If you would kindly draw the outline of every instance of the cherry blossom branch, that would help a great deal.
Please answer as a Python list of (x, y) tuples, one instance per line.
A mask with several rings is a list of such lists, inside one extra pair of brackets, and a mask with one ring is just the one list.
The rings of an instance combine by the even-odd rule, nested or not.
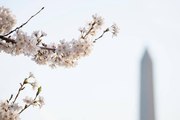
[(41, 12), (44, 8), (43, 6), (38, 12), (33, 15), (24, 23), (18, 27), (6, 34), (3, 36), (7, 36), (14, 32), (18, 30), (28, 23), (31, 19)]
[[(110, 32), (111, 32), (113, 36), (116, 36), (118, 32), (118, 28), (115, 24), (111, 26), (111, 27), (104, 30), (101, 35), (97, 37), (96, 33), (97, 34), (100, 31), (103, 24), (103, 19), (101, 16), (97, 16), (96, 14), (91, 17), (93, 18), (87, 25), (87, 26), (80, 29), (81, 34), (79, 38), (78, 39), (74, 39), (69, 42), (62, 40), (61, 39), (59, 43), (46, 44), (42, 42), (42, 37), (47, 36), (45, 35), (47, 34), (42, 31), (34, 31), (30, 36), (26, 33), (20, 30), (19, 29), (23, 27), (25, 25), (44, 8), (43, 8), (34, 15), (25, 23), (8, 33), (7, 33), (10, 29), (3, 29), (6, 28), (12, 28), (13, 24), (13, 23), (4, 22), (6, 19), (3, 18), (4, 26), (0, 27), (0, 51), (4, 51), (6, 53), (14, 55), (24, 54), (24, 55), (28, 56), (38, 64), (45, 65), (47, 64), (52, 67), (61, 66), (68, 67), (72, 67), (76, 65), (78, 60), (83, 57), (89, 55), (95, 42), (99, 39), (103, 37), (105, 33)], [(13, 18), (11, 14), (5, 14), (5, 16), (13, 21), (15, 21)], [(0, 14), (5, 9), (1, 8)], [(9, 35), (14, 32), (16, 32), (12, 35)], [(2, 34), (6, 33), (5, 35)]]
[[(0, 39), (7, 41), (5, 42), (10, 42), (14, 44), (16, 43), (16, 41), (10, 38), (0, 35)], [(97, 40), (103, 37), (105, 33), (109, 31), (109, 28), (107, 28), (107, 29), (103, 31), (103, 32), (99, 37), (95, 38), (93, 42), (95, 43)], [(54, 51), (57, 49), (43, 46), (39, 46), (40, 48), (46, 50), (50, 50)], [(87, 33), (83, 36), (82, 35), (82, 39), (83, 39), (90, 33), (93, 28), (93, 26), (92, 26)], [(43, 44), (45, 44), (44, 42)], [(1, 44), (1, 43), (0, 42), (0, 44)]]
[(37, 92), (33, 100), (34, 101), (30, 101), (32, 102), (28, 104), (25, 104), (24, 108), (18, 113), (20, 114), (28, 108), (34, 104), (36, 104), (38, 102), (36, 101), (38, 96), (41, 91), (41, 87), (39, 87)]
[[(19, 84), (21, 85), (16, 96), (12, 102), (9, 102), (12, 100), (13, 96), (13, 94), (11, 94), (11, 97), (7, 100), (1, 100), (0, 103), (0, 119), (3, 120), (20, 120), (20, 114), (24, 111), (29, 107), (32, 105), (35, 106), (39, 106), (41, 108), (44, 104), (44, 99), (40, 94), (42, 90), (41, 91), (41, 86), (38, 87), (37, 83), (35, 79), (31, 79), (35, 77), (34, 76), (31, 72), (29, 75), (29, 77), (25, 78), (23, 82)], [(37, 90), (35, 96), (33, 100), (32, 98), (28, 96), (24, 99), (23, 100), (25, 104), (23, 105), (19, 105), (18, 101), (17, 103), (17, 99), (19, 96), (21, 91), (27, 86), (24, 85), (31, 85), (33, 89), (35, 88)]]
[(20, 88), (19, 88), (17, 93), (12, 103), (14, 104), (16, 101), (21, 91), (25, 89), (25, 86), (24, 85), (28, 84), (28, 79), (29, 79), (34, 76), (30, 73), (29, 77), (24, 79), (23, 83), (20, 83)]
[[(6, 41), (7, 43), (12, 42), (10, 43), (16, 44), (17, 42), (15, 40), (8, 37), (7, 37), (0, 35), (0, 39)], [(40, 46), (38, 47), (45, 50), (50, 50), (55, 51), (57, 49), (48, 47)], [(0, 43), (1, 46), (3, 44), (1, 43)]]
[[(15, 44), (17, 43), (15, 40), (8, 37), (7, 37), (0, 35), (0, 39), (6, 41), (8, 44), (9, 42)], [(46, 50), (50, 50), (55, 51), (56, 49), (42, 46), (39, 46), (40, 48)], [(1, 43), (0, 43), (1, 46), (3, 44)]]

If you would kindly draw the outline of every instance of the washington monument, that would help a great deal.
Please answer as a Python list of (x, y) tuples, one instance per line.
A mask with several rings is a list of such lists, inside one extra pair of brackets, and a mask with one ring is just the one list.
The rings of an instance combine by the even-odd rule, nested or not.
[(152, 62), (151, 58), (147, 49), (146, 49), (142, 58), (141, 63), (141, 70), (140, 72), (141, 76), (140, 81), (141, 79), (140, 84), (140, 120), (155, 120), (154, 103), (153, 81), (153, 69)]

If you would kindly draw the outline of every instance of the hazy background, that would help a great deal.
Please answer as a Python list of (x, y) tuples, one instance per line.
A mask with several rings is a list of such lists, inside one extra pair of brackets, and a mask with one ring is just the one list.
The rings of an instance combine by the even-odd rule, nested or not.
[[(154, 65), (155, 104), (156, 112), (156, 120), (179, 120), (180, 118), (180, 70), (180, 13), (180, 1), (176, 0), (121, 0), (34, 0), (1, 0), (0, 4), (11, 9), (16, 16), (17, 20), (17, 27), (24, 22), (32, 15), (38, 11), (42, 6), (46, 7), (43, 11), (26, 25), (23, 29), (30, 34), (35, 30), (44, 30), (48, 35), (45, 40), (48, 43), (53, 42), (57, 42), (61, 39), (71, 40), (73, 38), (77, 38), (79, 34), (78, 28), (85, 25), (91, 18), (92, 14), (96, 13), (102, 16), (105, 20), (105, 26), (110, 26), (113, 22), (117, 23), (121, 30), (118, 37), (112, 39), (110, 34), (105, 35), (104, 38), (97, 42), (91, 55), (79, 61), (79, 65), (75, 68), (68, 69), (62, 68), (52, 69), (46, 66), (41, 66), (37, 65), (27, 57), (21, 56), (13, 57), (2, 52), (0, 56), (1, 76), (0, 99), (4, 99), (9, 98), (10, 94), (16, 92), (19, 86), (18, 84), (27, 76), (30, 71), (34, 73), (39, 82), (43, 87), (43, 95), (46, 101), (46, 105), (41, 110), (33, 108), (26, 110), (21, 117), (24, 120), (94, 120), (139, 120), (139, 95), (140, 61), (145, 48), (147, 47), (152, 57)], [(28, 92), (24, 94), (32, 94)]]

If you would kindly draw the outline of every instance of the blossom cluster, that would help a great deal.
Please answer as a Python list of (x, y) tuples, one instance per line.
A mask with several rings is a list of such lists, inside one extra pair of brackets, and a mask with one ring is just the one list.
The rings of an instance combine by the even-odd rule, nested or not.
[(14, 17), (9, 9), (2, 6), (1, 8), (0, 6), (0, 34), (3, 34), (8, 32), (12, 29), (16, 22), (16, 21), (15, 17)]
[[(116, 24), (112, 25), (111, 27), (106, 29), (98, 38), (96, 34), (101, 30), (101, 29), (104, 22), (103, 18), (101, 16), (95, 15), (92, 16), (92, 20), (88, 23), (86, 27), (79, 28), (80, 34), (79, 38), (71, 40), (71, 41), (60, 40), (59, 43), (55, 44), (56, 43), (47, 44), (43, 43), (43, 39), (46, 35), (47, 34), (42, 31), (36, 31), (31, 34), (32, 35), (27, 35), (27, 33), (19, 29), (23, 26), (23, 25), (9, 32), (10, 28), (11, 28), (15, 21), (10, 12), (6, 12), (6, 14), (3, 14), (3, 12), (0, 12), (0, 23), (2, 23), (6, 26), (12, 26), (10, 27), (6, 27), (0, 26), (0, 52), (2, 51), (9, 54), (14, 55), (24, 54), (25, 55), (31, 57), (31, 59), (35, 61), (36, 63), (44, 65), (48, 65), (52, 67), (61, 66), (68, 67), (72, 67), (76, 65), (78, 60), (81, 58), (90, 54), (92, 50), (94, 43), (104, 35), (104, 33), (108, 32), (110, 31), (115, 37), (117, 34), (119, 29), (118, 28)], [(0, 11), (7, 11), (9, 10), (1, 6)], [(4, 24), (4, 20), (7, 16), (10, 18), (5, 21), (9, 24)], [(1, 35), (1, 34), (5, 34), (6, 35)]]
[[(39, 106), (41, 108), (44, 104), (44, 99), (41, 95), (40, 97), (39, 95), (41, 91), (41, 87), (38, 86), (37, 82), (34, 77), (32, 73), (30, 73), (29, 77), (24, 79), (23, 83), (20, 83), (20, 87), (15, 97), (12, 94), (11, 97), (7, 100), (1, 101), (0, 104), (0, 120), (20, 120), (20, 114), (29, 107), (32, 106)], [(21, 94), (21, 91), (25, 89), (26, 85), (30, 85), (35, 90), (37, 90), (34, 98), (27, 96), (23, 99), (24, 105), (19, 105), (18, 101), (17, 103), (17, 97), (18, 99), (20, 92)]]
[(0, 106), (0, 120), (20, 120), (19, 115), (19, 113), (18, 113), (21, 107), (17, 104), (10, 104), (6, 101), (1, 101)]

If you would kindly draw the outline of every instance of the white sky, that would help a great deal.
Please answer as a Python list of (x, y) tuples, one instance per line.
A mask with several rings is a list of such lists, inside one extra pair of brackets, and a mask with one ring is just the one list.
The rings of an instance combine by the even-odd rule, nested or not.
[(140, 61), (144, 48), (147, 47), (152, 57), (154, 65), (154, 74), (156, 113), (156, 120), (180, 120), (180, 101), (180, 53), (179, 55), (180, 47), (180, 1), (176, 0), (125, 0), (63, 0), (20, 0), (16, 1), (8, 0), (1, 0), (0, 4), (10, 8), (16, 16), (19, 25), (26, 21), (32, 15), (44, 6), (46, 8), (42, 12), (26, 25), (23, 29), (29, 33), (35, 30), (44, 30), (48, 35), (46, 39), (47, 43), (54, 42), (64, 38), (70, 40), (78, 36), (78, 28), (85, 25), (88, 20), (90, 20), (92, 14), (96, 13), (102, 16), (105, 20), (105, 25), (109, 26), (115, 22), (120, 26), (121, 30), (118, 38), (111, 38), (110, 34), (106, 35), (104, 38), (97, 42), (91, 55), (80, 60), (79, 64), (76, 68), (66, 69), (62, 68), (52, 69), (46, 66), (41, 66), (37, 65), (27, 57), (20, 56), (14, 57), (1, 53), (0, 59), (1, 75), (0, 99), (8, 98), (12, 92), (14, 93), (19, 88), (18, 83), (26, 77), (30, 71), (34, 73), (36, 77), (43, 86), (43, 94), (47, 103), (41, 110), (30, 108), (20, 117), (25, 120), (39, 119), (48, 120), (122, 120), (139, 120), (139, 77)]

